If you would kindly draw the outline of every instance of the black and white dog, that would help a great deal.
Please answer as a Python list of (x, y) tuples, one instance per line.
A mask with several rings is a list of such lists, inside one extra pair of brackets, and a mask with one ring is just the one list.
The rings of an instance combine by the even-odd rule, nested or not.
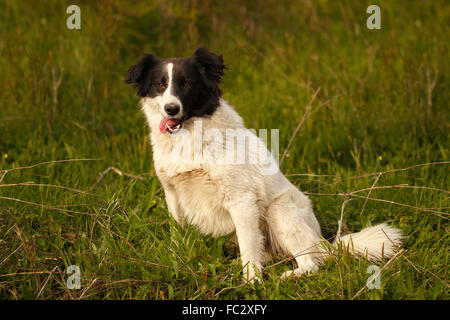
[[(337, 238), (333, 245), (329, 245), (321, 236), (320, 226), (313, 212), (311, 201), (288, 180), (274, 163), (272, 156), (251, 131), (245, 128), (243, 120), (229, 104), (221, 98), (220, 82), (225, 68), (222, 56), (211, 53), (206, 47), (199, 47), (190, 58), (176, 58), (160, 59), (149, 53), (129, 69), (126, 82), (135, 86), (150, 129), (155, 170), (164, 189), (168, 210), (182, 227), (186, 222), (197, 226), (201, 232), (215, 236), (221, 236), (236, 232), (245, 279), (251, 281), (260, 276), (264, 265), (271, 252), (294, 257), (297, 263), (297, 269), (283, 273), (282, 278), (316, 271), (323, 259), (340, 241), (352, 254), (364, 256), (371, 260), (378, 260), (391, 257), (401, 243), (402, 237), (401, 231), (385, 224), (373, 226), (356, 233)], [(241, 148), (246, 141), (258, 147)], [(242, 135), (250, 139), (238, 139)], [(251, 162), (247, 158), (256, 155)], [(267, 171), (267, 164), (273, 168)]]

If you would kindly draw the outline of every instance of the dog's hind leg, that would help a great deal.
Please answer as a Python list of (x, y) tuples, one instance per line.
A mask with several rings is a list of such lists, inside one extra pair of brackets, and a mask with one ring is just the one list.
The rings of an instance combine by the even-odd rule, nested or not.
[(302, 193), (296, 189), (291, 189), (277, 198), (269, 205), (266, 215), (266, 220), (268, 224), (271, 245), (273, 251), (294, 257), (297, 263), (297, 269), (285, 272), (282, 276), (282, 280), (292, 275), (293, 276), (299, 276), (303, 274), (318, 271), (320, 260), (323, 250), (321, 247), (321, 238), (320, 227), (316, 218), (313, 212), (310, 200)]

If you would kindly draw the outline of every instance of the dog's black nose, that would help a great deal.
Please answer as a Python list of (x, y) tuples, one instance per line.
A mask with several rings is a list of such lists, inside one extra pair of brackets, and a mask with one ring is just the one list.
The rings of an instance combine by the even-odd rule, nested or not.
[(180, 106), (178, 104), (174, 103), (169, 103), (165, 105), (164, 108), (166, 112), (169, 116), (174, 116), (178, 114), (180, 110)]

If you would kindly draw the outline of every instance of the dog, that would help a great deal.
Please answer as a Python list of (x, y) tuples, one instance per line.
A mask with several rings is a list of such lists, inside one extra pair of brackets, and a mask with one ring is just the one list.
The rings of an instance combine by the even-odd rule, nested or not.
[[(204, 234), (217, 237), (235, 233), (237, 239), (243, 270), (243, 278), (247, 281), (261, 281), (264, 265), (273, 254), (293, 257), (298, 265), (295, 269), (283, 273), (281, 278), (297, 277), (317, 271), (325, 258), (341, 244), (353, 255), (365, 257), (372, 262), (392, 257), (401, 244), (403, 236), (401, 231), (385, 223), (366, 228), (359, 232), (337, 237), (332, 244), (324, 239), (310, 199), (296, 187), (283, 175), (271, 154), (252, 131), (245, 128), (243, 120), (234, 109), (221, 96), (220, 83), (226, 68), (222, 56), (212, 53), (207, 47), (198, 47), (190, 58), (159, 58), (152, 54), (145, 54), (138, 63), (129, 68), (125, 82), (134, 85), (149, 127), (155, 170), (164, 190), (168, 211), (182, 228), (187, 223), (194, 225)], [(257, 148), (242, 148), (243, 140), (236, 142), (242, 134)], [(223, 154), (236, 147), (243, 152), (234, 154), (223, 161)], [(253, 161), (235, 161), (256, 154)], [(240, 133), (229, 138), (229, 132)]]

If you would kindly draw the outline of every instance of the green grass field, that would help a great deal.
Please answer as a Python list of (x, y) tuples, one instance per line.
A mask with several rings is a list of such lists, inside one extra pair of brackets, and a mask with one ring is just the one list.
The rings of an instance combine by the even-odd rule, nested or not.
[[(0, 2), (0, 280), (0, 299), (449, 299), (449, 199), (450, 4), (446, 1), (322, 1), (230, 1), (218, 2), (184, 1), (76, 1), (81, 9), (81, 30), (66, 29), (68, 1), (27, 1), (5, 0)], [(181, 229), (169, 215), (154, 169), (146, 124), (133, 89), (122, 83), (127, 70), (145, 51), (162, 57), (189, 56), (200, 43), (223, 55), (228, 67), (222, 87), (225, 99), (235, 106), (249, 128), (280, 129), (280, 152), (282, 156), (298, 124), (305, 119), (282, 164), (283, 173), (312, 199), (325, 238), (335, 235), (344, 200), (344, 227), (351, 231), (385, 221), (402, 229), (407, 236), (402, 250), (394, 259), (378, 264), (382, 269), (380, 289), (365, 289), (370, 262), (350, 258), (345, 251), (334, 256), (315, 274), (284, 282), (278, 280), (282, 272), (293, 267), (293, 262), (274, 258), (266, 267), (264, 281), (253, 286), (242, 284), (240, 262), (227, 245), (227, 237), (215, 239), (202, 235), (193, 228)], [(372, 3), (381, 7), (381, 30), (366, 29), (366, 7)], [(68, 290), (66, 268), (76, 264), (81, 270), (81, 289)]]

